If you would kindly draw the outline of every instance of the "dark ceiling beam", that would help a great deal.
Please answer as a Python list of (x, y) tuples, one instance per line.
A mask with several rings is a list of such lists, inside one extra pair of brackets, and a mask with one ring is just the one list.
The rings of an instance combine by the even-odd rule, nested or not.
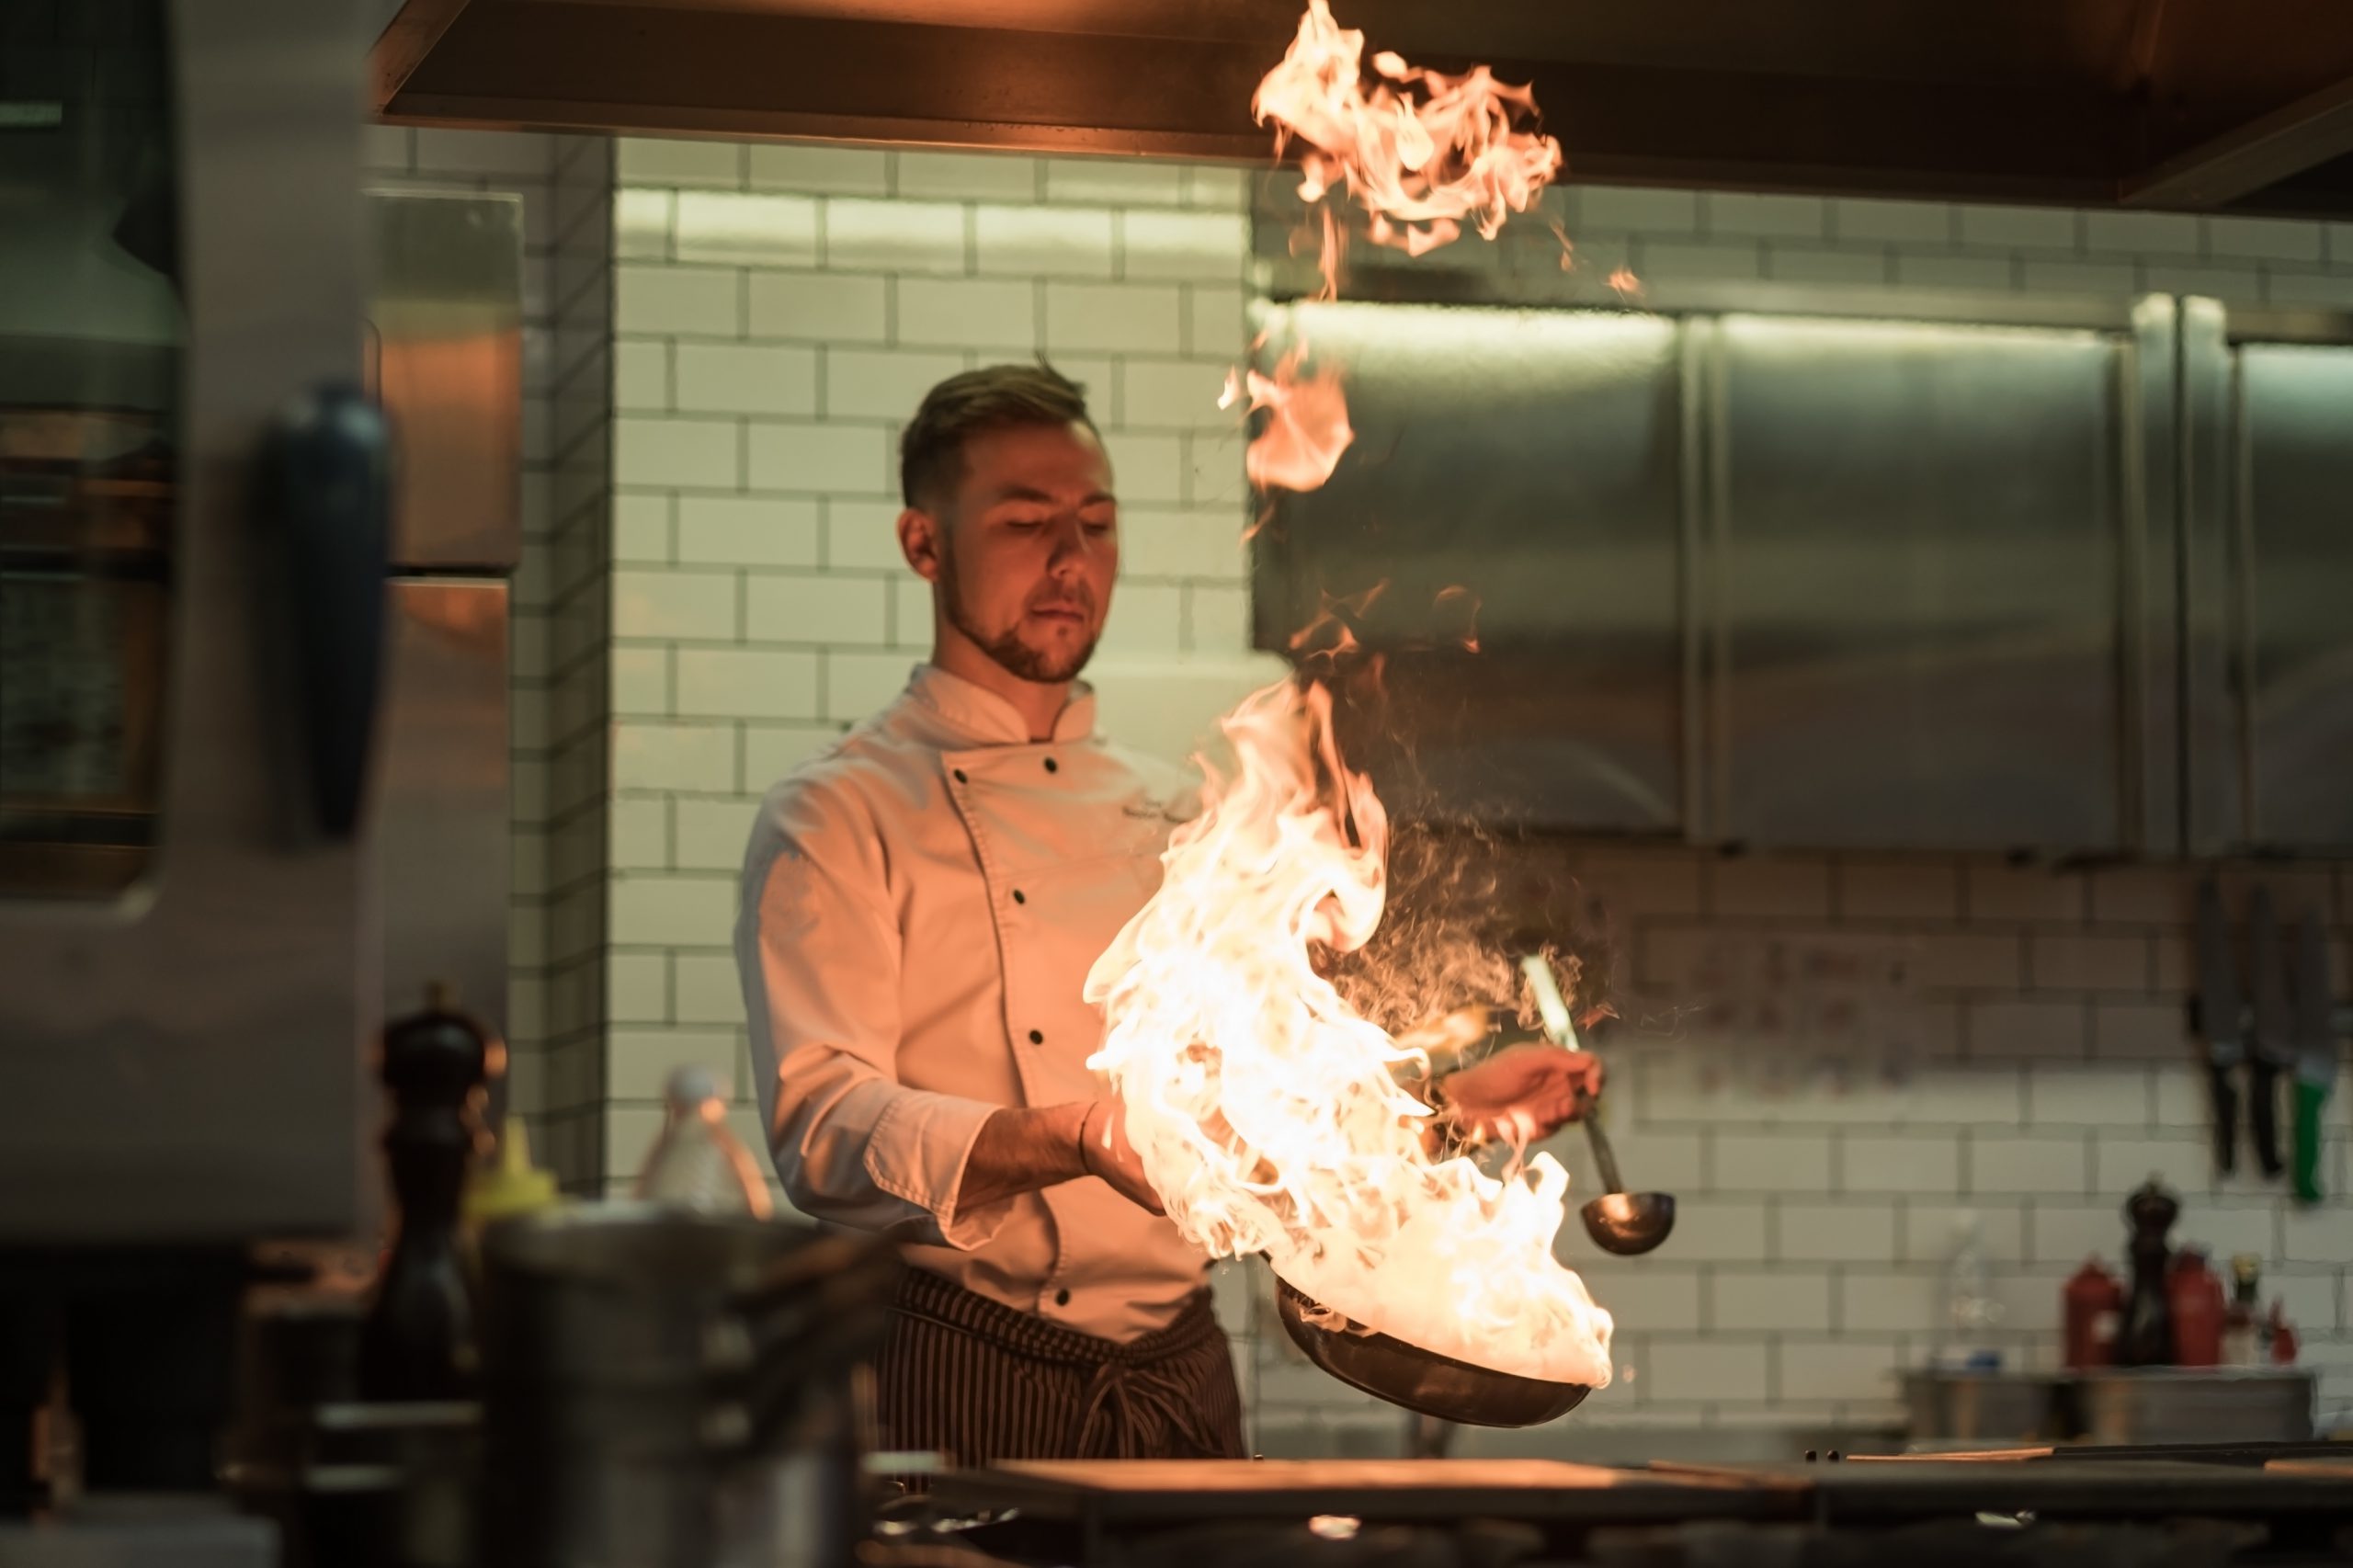
[[(1115, 153), (1267, 164), (1273, 133), (1252, 123), (1247, 106), (1271, 51), (1250, 40), (1018, 32), (797, 15), (773, 8), (598, 0), (474, 1), (380, 108), (392, 122), (825, 140), (1062, 153)], [(1574, 179), (1852, 195), (2096, 203), (2110, 199), (2128, 164), (2117, 159), (2107, 100), (2083, 92), (1985, 85), (1877, 82), (1762, 73), (1497, 60), (1502, 80), (1530, 83)]]
[(369, 105), (380, 115), (440, 41), (470, 0), (411, 0), (388, 20), (369, 57)]
[[(828, 141), (1267, 163), (1273, 138), (1248, 116), (1251, 93), (1281, 44), (1255, 32), (1295, 0), (1125, 0), (1172, 20), (1163, 37), (1090, 31), (1025, 31), (977, 24), (1079, 0), (972, 0), (965, 6), (762, 0), (405, 0), (369, 60), (378, 114), (394, 123)], [(1795, 62), (1733, 70), (1549, 57), (1492, 60), (1502, 80), (1529, 83), (1576, 180), (1846, 196), (2349, 215), (2353, 194), (2317, 171), (2353, 156), (2353, 74), (2266, 114), (2245, 60), (2211, 91), (2199, 86), (2198, 62), (2213, 58), (2220, 6), (2245, 0), (2083, 0), (2105, 18), (2088, 79), (1890, 80)], [(2349, 56), (2304, 39), (2298, 88), (2347, 73)], [(1213, 5), (1214, 25), (1176, 26), (1195, 5)]]
[(2165, 160), (2124, 181), (2118, 201), (2127, 208), (2208, 210), (2228, 206), (2306, 170), (2353, 152), (2353, 77), (2334, 84)]

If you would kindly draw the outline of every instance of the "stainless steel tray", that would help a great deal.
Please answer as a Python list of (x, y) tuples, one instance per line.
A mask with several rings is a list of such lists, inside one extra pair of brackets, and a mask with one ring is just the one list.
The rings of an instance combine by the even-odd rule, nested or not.
[(2305, 1440), (2313, 1436), (2315, 1374), (2298, 1368), (2208, 1369), (2146, 1368), (2041, 1372), (1913, 1371), (1903, 1376), (1910, 1439), (1916, 1444), (1959, 1442), (1993, 1444), (2085, 1441), (2101, 1445), (2272, 1442)]

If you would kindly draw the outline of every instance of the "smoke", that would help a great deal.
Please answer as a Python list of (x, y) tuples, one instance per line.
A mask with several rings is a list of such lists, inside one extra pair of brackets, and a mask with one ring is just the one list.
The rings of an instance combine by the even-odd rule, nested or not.
[(1541, 952), (1573, 994), (1585, 967), (1572, 942), (1521, 917), (1504, 896), (1503, 842), (1492, 832), (1471, 826), (1449, 831), (1424, 821), (1392, 824), (1387, 896), (1381, 921), (1366, 945), (1351, 952), (1330, 954), (1321, 968), (1355, 1011), (1395, 1037), (1443, 1013), (1484, 1006), (1531, 1029), (1540, 1021), (1518, 960), (1529, 951)]
[(1392, 699), (1380, 655), (1343, 656), (1320, 659), (1334, 694), (1334, 736), (1346, 765), (1370, 773), (1390, 814), (1386, 892), (1381, 919), (1368, 942), (1352, 951), (1319, 953), (1317, 967), (1356, 1012), (1394, 1037), (1450, 1012), (1481, 1006), (1530, 1032), (1541, 1024), (1520, 960), (1534, 952), (1550, 962), (1575, 1017), (1584, 1021), (1609, 1013), (1610, 936), (1606, 913), (1572, 877), (1550, 869), (1556, 858), (1513, 824), (1474, 820), (1445, 812), (1415, 766), (1415, 742), (1431, 719)]

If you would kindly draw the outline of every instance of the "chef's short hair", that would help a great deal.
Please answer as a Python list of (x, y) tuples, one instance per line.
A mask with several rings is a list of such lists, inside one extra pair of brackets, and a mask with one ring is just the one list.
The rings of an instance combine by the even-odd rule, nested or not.
[(1063, 376), (1042, 358), (1034, 364), (1001, 364), (961, 372), (939, 382), (928, 391), (902, 437), (899, 460), (904, 505), (915, 509), (938, 501), (961, 480), (963, 443), (975, 435), (995, 429), (1032, 425), (1062, 427), (1076, 422), (1094, 431), (1082, 385)]

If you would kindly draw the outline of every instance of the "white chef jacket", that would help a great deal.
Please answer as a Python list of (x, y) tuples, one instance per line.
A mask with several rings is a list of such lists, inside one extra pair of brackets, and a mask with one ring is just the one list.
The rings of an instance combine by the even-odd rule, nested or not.
[(1033, 743), (1017, 710), (994, 693), (926, 664), (894, 702), (770, 790), (751, 834), (735, 938), (759, 1096), (777, 1170), (794, 1204), (813, 1218), (898, 1236), (910, 1261), (991, 1299), (1094, 1335), (1124, 1342), (1165, 1326), (1204, 1280), (1208, 1260), (1176, 1231), (1091, 1176), (965, 1211), (955, 1201), (972, 1144), (993, 1110), (1101, 1096), (1105, 1088), (1084, 1063), (1099, 1043), (1102, 1017), (1081, 994), (1088, 968), (1157, 887), (1167, 832), (1193, 797), (1183, 772), (1093, 734), (1094, 694), (1076, 685), (1049, 742)]

